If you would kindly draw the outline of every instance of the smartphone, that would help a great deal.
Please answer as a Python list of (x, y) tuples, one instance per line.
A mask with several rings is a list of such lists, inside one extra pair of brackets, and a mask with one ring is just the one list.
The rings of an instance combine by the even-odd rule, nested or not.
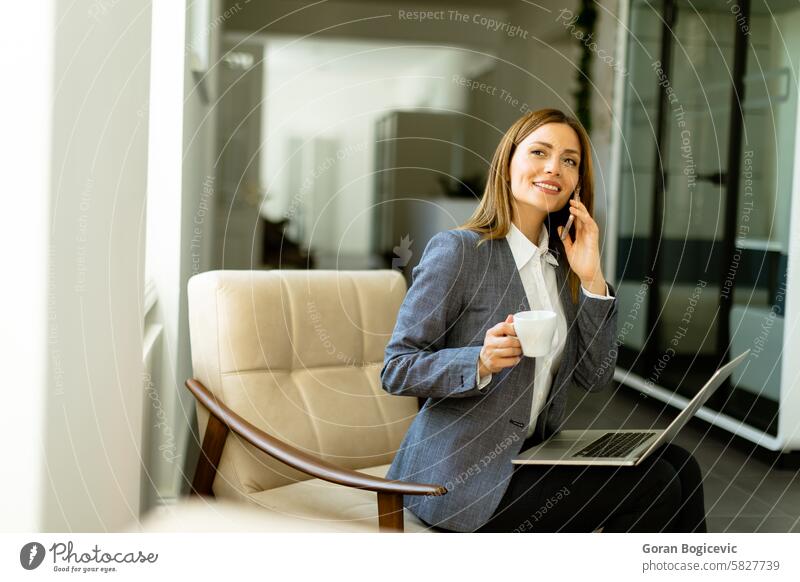
[[(567, 222), (561, 233), (560, 240), (565, 240), (568, 232), (574, 221), (574, 215), (570, 214)], [(575, 190), (573, 194), (573, 199), (577, 201), (581, 200), (580, 199), (580, 190), (581, 188), (579, 184)]]

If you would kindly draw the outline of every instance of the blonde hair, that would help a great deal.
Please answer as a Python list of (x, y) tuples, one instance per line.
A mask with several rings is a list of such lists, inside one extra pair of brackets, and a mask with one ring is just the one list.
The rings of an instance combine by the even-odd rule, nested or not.
[[(577, 134), (582, 151), (579, 169), (580, 199), (592, 217), (594, 199), (592, 158), (588, 134), (578, 120), (556, 109), (541, 109), (526, 114), (512, 124), (503, 136), (494, 153), (489, 170), (486, 186), (479, 205), (467, 222), (457, 228), (474, 231), (482, 235), (478, 245), (488, 240), (505, 238), (510, 230), (512, 219), (512, 195), (510, 183), (510, 162), (518, 145), (535, 130), (548, 123), (562, 123), (570, 126)], [(544, 222), (551, 240), (558, 238), (557, 227), (566, 224), (569, 216), (569, 203), (560, 210), (551, 212)], [(571, 293), (572, 303), (577, 303), (580, 284), (578, 277), (566, 264), (568, 273), (567, 278)], [(574, 237), (574, 224), (570, 233)], [(567, 261), (565, 255), (561, 259)]]

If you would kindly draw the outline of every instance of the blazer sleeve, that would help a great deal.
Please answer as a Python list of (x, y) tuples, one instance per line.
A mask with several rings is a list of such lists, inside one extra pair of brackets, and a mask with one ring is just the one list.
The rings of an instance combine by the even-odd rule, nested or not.
[(456, 230), (436, 234), (428, 244), (419, 265), (412, 270), (412, 284), (401, 306), (392, 336), (387, 346), (381, 376), (382, 387), (387, 392), (396, 395), (439, 398), (481, 396), (486, 393), (478, 389), (477, 364), (481, 346), (447, 346), (448, 332), (456, 320), (463, 306), (465, 267), (469, 242)]
[(617, 355), (616, 337), (617, 325), (617, 308), (618, 300), (611, 284), (607, 284), (609, 296), (613, 296), (613, 300), (591, 297), (580, 291), (576, 318), (578, 359), (573, 377), (575, 382), (584, 389), (591, 392), (601, 391), (611, 383)]

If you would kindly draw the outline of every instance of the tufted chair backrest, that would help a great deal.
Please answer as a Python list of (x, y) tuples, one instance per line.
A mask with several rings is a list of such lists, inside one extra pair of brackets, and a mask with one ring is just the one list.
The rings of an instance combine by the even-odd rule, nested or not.
[[(191, 277), (188, 288), (193, 374), (221, 401), (252, 424), (287, 443), (344, 467), (358, 469), (390, 463), (417, 411), (417, 398), (392, 396), (381, 389), (379, 376), (387, 343), (391, 335), (406, 288), (402, 275), (395, 271), (315, 271), (276, 270), (270, 271), (213, 271)], [(239, 497), (309, 478), (266, 455), (229, 432), (213, 488), (218, 497)], [(198, 404), (198, 421), (201, 439), (208, 420), (208, 412)]]

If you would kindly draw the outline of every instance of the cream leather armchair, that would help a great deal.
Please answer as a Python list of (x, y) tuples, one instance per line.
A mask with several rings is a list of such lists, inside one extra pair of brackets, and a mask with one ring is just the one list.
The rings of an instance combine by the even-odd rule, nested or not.
[(385, 531), (412, 531), (431, 531), (402, 505), (402, 495), (443, 495), (447, 490), (439, 485), (388, 481), (383, 478), (418, 408), (416, 398), (392, 396), (381, 389), (379, 376), (385, 348), (406, 290), (404, 279), (397, 271), (216, 271), (195, 275), (189, 282), (189, 316), (194, 378), (186, 383), (197, 399), (198, 425), (203, 447), (193, 481), (194, 493), (254, 504), (276, 515), (276, 520), (303, 520), (308, 531), (353, 530), (354, 525)]

